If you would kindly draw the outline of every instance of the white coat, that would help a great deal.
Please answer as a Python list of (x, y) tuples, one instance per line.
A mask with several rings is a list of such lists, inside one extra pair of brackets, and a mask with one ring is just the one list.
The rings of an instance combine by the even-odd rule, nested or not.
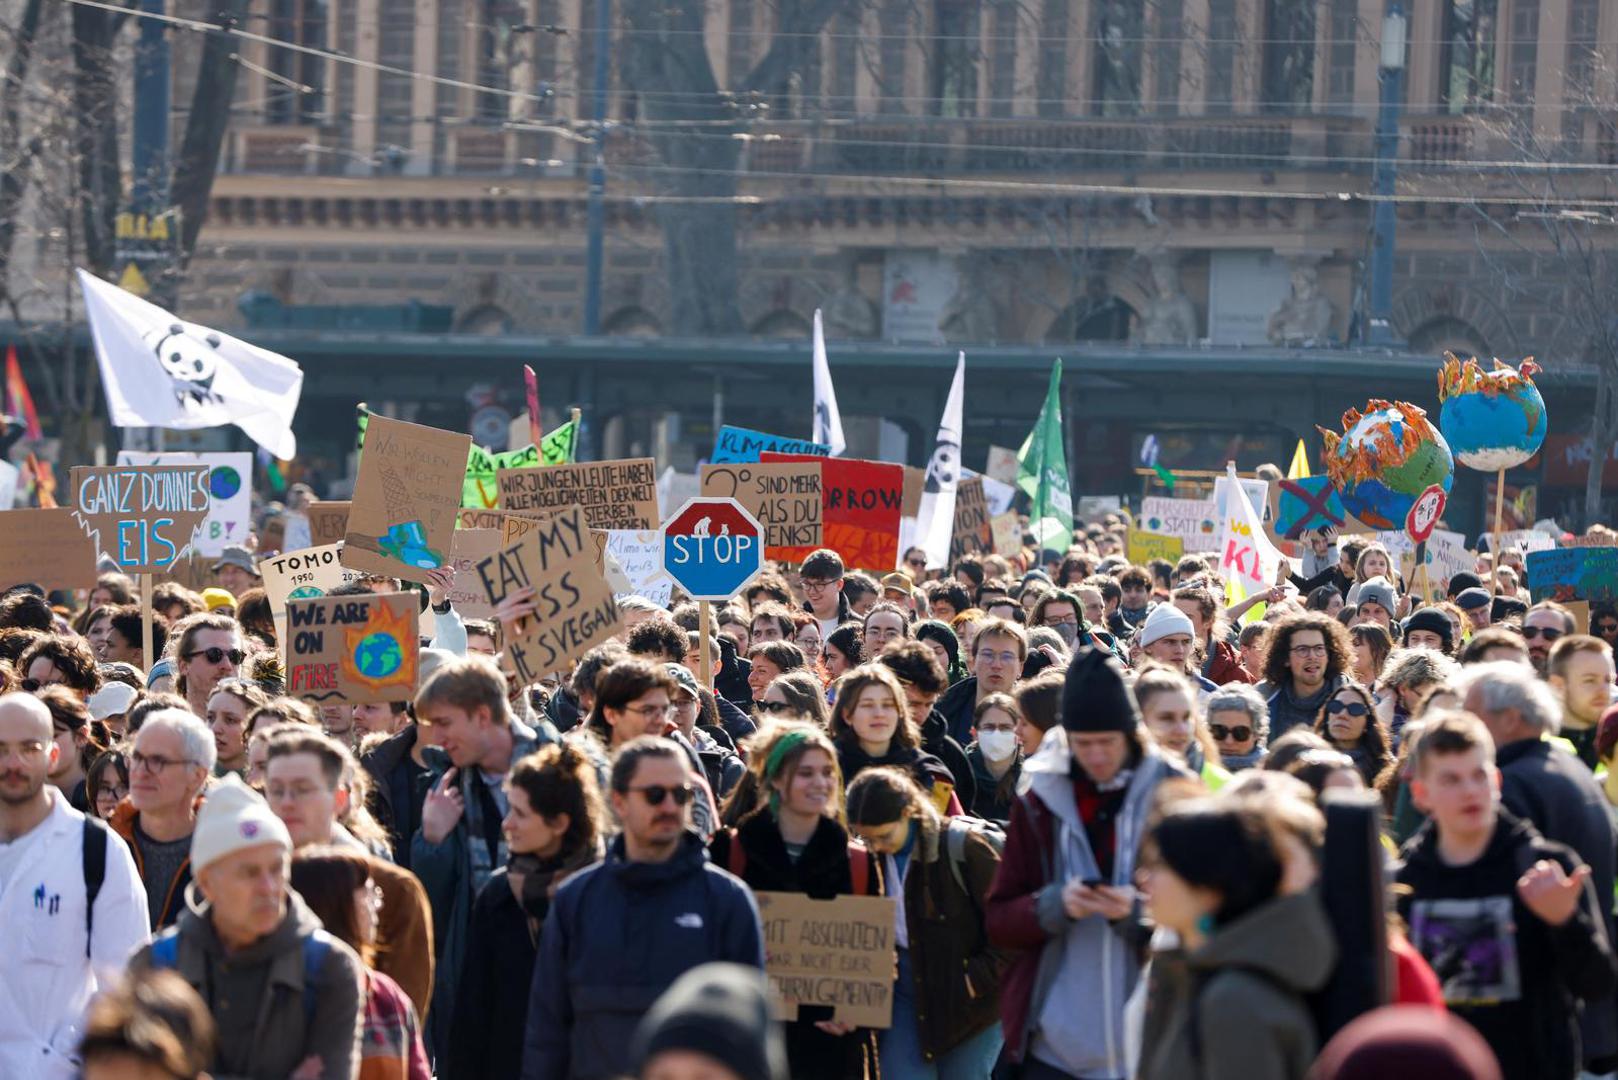
[(83, 865), (84, 816), (53, 788), (47, 787), (53, 805), (50, 815), (42, 821), (0, 899), (0, 926), (5, 928), (6, 946), (0, 950), (0, 1077), (70, 1080), (78, 1074), (77, 1052), (86, 1007), (96, 991), (118, 981), (132, 952), (150, 938), (146, 892), (126, 844), (114, 834), (108, 835), (105, 877), (96, 902), (90, 956), (86, 956), (86, 894)]

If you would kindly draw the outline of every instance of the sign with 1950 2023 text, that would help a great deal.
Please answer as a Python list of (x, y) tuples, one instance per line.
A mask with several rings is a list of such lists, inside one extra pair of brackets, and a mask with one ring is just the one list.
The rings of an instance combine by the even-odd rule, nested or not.
[(166, 570), (191, 546), (193, 535), (210, 511), (211, 497), (208, 487), (209, 467), (205, 465), (147, 465), (127, 466), (75, 467), (71, 474), (74, 512), (83, 527), (98, 538), (98, 547), (126, 574), (156, 573)]

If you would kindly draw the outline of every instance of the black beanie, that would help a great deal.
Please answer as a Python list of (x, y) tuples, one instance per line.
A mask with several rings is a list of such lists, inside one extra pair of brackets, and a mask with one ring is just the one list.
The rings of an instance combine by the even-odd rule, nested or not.
[(719, 1062), (745, 1080), (787, 1080), (789, 1075), (780, 1025), (772, 1018), (767, 982), (758, 970), (735, 964), (711, 962), (692, 969), (681, 975), (645, 1014), (635, 1034), (633, 1058), (638, 1074), (656, 1054), (669, 1050), (684, 1050), (699, 1053)]
[(1438, 634), (1443, 644), (1443, 651), (1448, 652), (1454, 648), (1453, 633), (1454, 627), (1447, 616), (1437, 608), (1427, 607), (1419, 610), (1407, 617), (1402, 625), (1402, 633), (1407, 639), (1410, 632), (1414, 630), (1422, 630)]
[(1477, 588), (1482, 586), (1482, 581), (1476, 574), (1464, 571), (1454, 575), (1450, 578), (1446, 588), (1448, 598), (1453, 599), (1468, 588)]
[(1109, 651), (1088, 646), (1075, 656), (1068, 667), (1062, 700), (1061, 724), (1068, 732), (1135, 732), (1141, 719), (1133, 694), (1125, 681), (1125, 669)]

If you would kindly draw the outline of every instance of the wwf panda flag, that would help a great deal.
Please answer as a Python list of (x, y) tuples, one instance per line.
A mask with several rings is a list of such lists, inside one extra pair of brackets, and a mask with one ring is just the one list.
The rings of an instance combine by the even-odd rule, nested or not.
[(943, 412), (934, 451), (927, 466), (913, 543), (926, 551), (928, 569), (947, 568), (954, 528), (955, 508), (961, 468), (961, 448), (963, 432), (964, 351), (960, 355)]
[(233, 424), (282, 461), (296, 456), (296, 442), (290, 426), (301, 396), (303, 373), (294, 361), (203, 326), (182, 321), (168, 312), (80, 269), (79, 277), (112, 423), (120, 427), (162, 427), (184, 431)]

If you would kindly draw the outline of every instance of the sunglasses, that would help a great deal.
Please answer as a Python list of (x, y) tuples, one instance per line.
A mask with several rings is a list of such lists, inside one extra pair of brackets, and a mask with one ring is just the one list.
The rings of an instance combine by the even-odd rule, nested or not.
[(245, 658), (245, 652), (239, 649), (224, 649), (216, 646), (194, 651), (185, 654), (183, 659), (190, 660), (202, 655), (209, 664), (218, 664), (228, 657), (233, 666), (239, 666)]
[(1328, 703), (1327, 712), (1334, 715), (1346, 712), (1349, 716), (1356, 717), (1366, 716), (1370, 710), (1363, 702), (1346, 703), (1335, 700)]
[(45, 684), (39, 680), (31, 678), (25, 678), (20, 681), (19, 686), (22, 691), (28, 693), (37, 693)]
[(1613, 634), (1618, 633), (1618, 623), (1602, 623), (1597, 625), (1597, 632), (1603, 634)]
[(694, 789), (690, 783), (678, 786), (670, 787), (662, 785), (648, 785), (637, 788), (631, 787), (628, 791), (639, 791), (649, 806), (656, 807), (662, 805), (666, 798), (672, 798), (675, 806), (685, 806), (694, 796)]
[(771, 715), (793, 711), (793, 706), (788, 702), (758, 701), (754, 703), (756, 711)]
[(1533, 640), (1542, 637), (1548, 642), (1552, 642), (1562, 637), (1564, 632), (1553, 628), (1525, 627), (1520, 632), (1526, 640)]
[(1231, 727), (1215, 724), (1209, 724), (1209, 730), (1215, 740), (1220, 741), (1233, 740), (1239, 742), (1245, 742), (1253, 736), (1253, 728), (1245, 725)]

